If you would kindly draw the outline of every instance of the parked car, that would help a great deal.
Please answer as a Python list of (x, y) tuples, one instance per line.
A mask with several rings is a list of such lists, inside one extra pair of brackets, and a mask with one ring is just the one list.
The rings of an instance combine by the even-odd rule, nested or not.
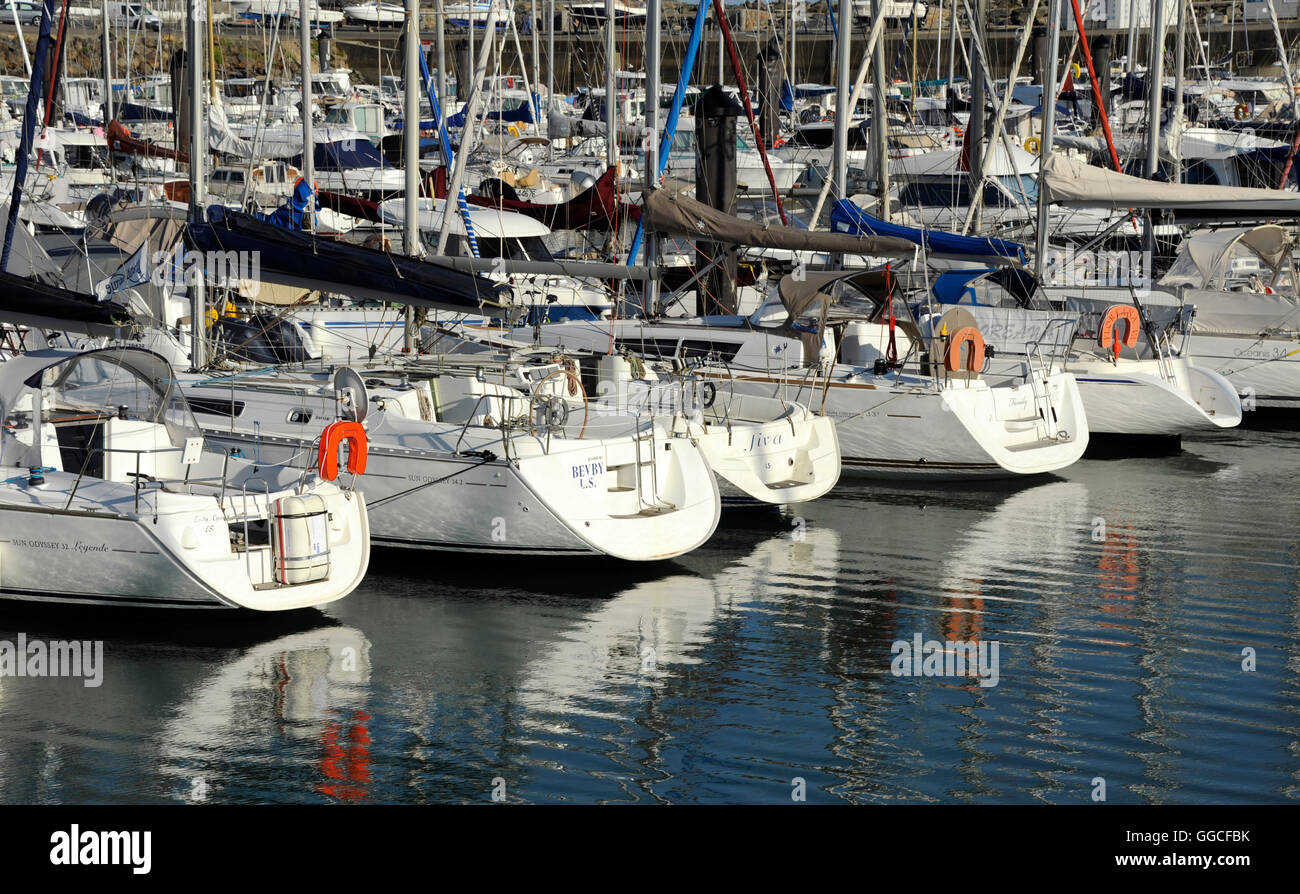
[(5, 4), (5, 18), (12, 20), (15, 10), (20, 24), (24, 24), (39, 28), (43, 10), (42, 4), (28, 0), (8, 0)]

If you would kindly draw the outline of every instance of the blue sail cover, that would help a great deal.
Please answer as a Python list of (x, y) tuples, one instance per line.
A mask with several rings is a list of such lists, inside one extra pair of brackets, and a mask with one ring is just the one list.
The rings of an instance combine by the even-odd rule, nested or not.
[[(370, 140), (363, 138), (316, 143), (313, 152), (315, 170), (340, 171), (379, 167), (384, 166), (384, 161), (379, 151)], [(302, 169), (302, 154), (289, 159), (289, 164)]]
[(782, 110), (789, 112), (793, 111), (794, 96), (789, 80), (783, 79), (781, 88), (781, 92), (779, 106)]
[(304, 227), (305, 215), (312, 196), (312, 190), (303, 177), (299, 179), (291, 195), (289, 201), (274, 211), (267, 214), (253, 213), (255, 218), (278, 226), (301, 231)]
[(1025, 259), (1024, 247), (1017, 243), (989, 237), (964, 236), (889, 223), (872, 216), (847, 200), (837, 200), (832, 207), (830, 219), (832, 232), (854, 235), (870, 235), (898, 237), (926, 247), (927, 251), (942, 255), (976, 258), (1005, 258), (1023, 263)]
[[(533, 123), (534, 118), (530, 104), (525, 103), (517, 108), (503, 111), (490, 111), (484, 116), (485, 120), (501, 121), (511, 123), (516, 122)], [(447, 118), (446, 123), (449, 128), (463, 129), (466, 121), (465, 110), (466, 106), (462, 106), (462, 110)]]
[(122, 122), (135, 121), (174, 121), (174, 116), (172, 112), (154, 108), (141, 104), (126, 102), (115, 103), (115, 117)]

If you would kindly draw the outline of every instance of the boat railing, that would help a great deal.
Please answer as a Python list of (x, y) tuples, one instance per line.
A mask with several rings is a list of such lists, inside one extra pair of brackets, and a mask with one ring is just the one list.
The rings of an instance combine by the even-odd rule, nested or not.
[[(271, 508), (270, 483), (258, 475), (244, 479), (241, 489), (242, 503), (240, 517), (243, 529), (243, 539), (246, 567), (250, 582), (260, 579), (254, 573), (252, 562), (254, 552), (269, 552), (272, 548), (270, 541), (271, 533), (267, 532), (268, 542), (264, 547), (260, 546), (255, 550), (249, 537), (249, 527), (250, 519), (269, 519)], [(257, 511), (254, 515), (248, 512), (249, 485), (256, 483), (262, 484), (266, 508), (265, 512)], [(255, 500), (258, 494), (255, 489), (252, 494)]]
[[(1054, 440), (1059, 438), (1054, 421), (1059, 417), (1054, 404), (1048, 379), (1054, 369), (1056, 358), (1065, 356), (1074, 338), (1077, 322), (1066, 319), (1054, 319), (1047, 322), (1040, 337), (1025, 345), (1029, 350), (1027, 355), (1028, 367), (1026, 378), (1042, 421), (1044, 440)], [(1045, 360), (1044, 345), (1049, 349)]]
[[(152, 487), (165, 490), (166, 485), (174, 481), (170, 479), (163, 479), (141, 471), (141, 456), (170, 453), (184, 453), (186, 448), (176, 447), (141, 449), (95, 447), (87, 449), (79, 471), (64, 507), (65, 511), (69, 510), (90, 464), (90, 459), (97, 455), (120, 454), (135, 455), (135, 471), (126, 473), (134, 482), (134, 512), (139, 513), (140, 491)], [(188, 483), (197, 483), (206, 479), (190, 479), (188, 475), (188, 465), (185, 478), (178, 480)]]
[[(497, 400), (504, 404), (508, 402), (525, 401), (531, 406), (531, 396), (520, 394), (481, 394), (476, 399), (463, 424), (453, 449), (453, 453), (460, 454), (463, 440), (471, 427), (489, 428), (481, 422), (476, 424), (474, 421), (484, 401)], [(501, 434), (504, 459), (510, 459), (510, 432), (524, 429), (523, 425), (516, 424), (510, 416), (504, 412), (496, 428)], [(544, 443), (544, 451), (549, 451), (549, 439)]]

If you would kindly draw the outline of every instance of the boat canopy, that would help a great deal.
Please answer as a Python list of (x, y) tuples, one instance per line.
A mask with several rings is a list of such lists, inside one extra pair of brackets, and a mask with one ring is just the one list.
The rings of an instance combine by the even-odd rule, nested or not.
[(869, 319), (877, 316), (885, 303), (887, 282), (893, 297), (901, 297), (901, 288), (897, 277), (887, 278), (886, 271), (879, 269), (858, 269), (827, 271), (807, 271), (800, 276), (789, 274), (782, 277), (765, 302), (749, 317), (753, 325), (770, 324), (780, 318), (782, 308), (788, 326), (803, 332), (813, 321), (828, 322), (853, 319)]
[[(45, 409), (84, 411), (84, 417), (92, 421), (117, 416), (165, 426), (172, 447), (183, 447), (187, 438), (201, 437), (201, 432), (176, 381), (170, 364), (160, 355), (140, 347), (115, 346), (87, 351), (71, 349), (45, 349), (17, 355), (0, 363), (0, 416), (10, 420), (17, 414), (31, 414), (22, 422), (38, 429), (47, 413), (33, 411), (44, 403), (39, 399), (23, 400), (33, 390), (53, 392), (54, 406), (45, 405)], [(8, 423), (0, 437), (10, 440)], [(22, 440), (41, 444), (38, 430), (37, 437)]]
[(1292, 324), (1300, 307), (1296, 302), (1295, 273), (1291, 263), (1292, 241), (1282, 227), (1270, 224), (1251, 228), (1232, 228), (1192, 236), (1185, 241), (1178, 257), (1160, 283), (1162, 287), (1177, 291), (1182, 300), (1196, 309), (1192, 322), (1193, 331), (1225, 335), (1256, 336)]
[[(315, 169), (319, 171), (346, 171), (382, 167), (385, 161), (376, 146), (366, 138), (337, 140), (330, 142), (315, 141), (313, 156)], [(290, 164), (300, 169), (303, 167), (303, 155), (299, 153), (290, 160)]]
[(928, 254), (954, 258), (1025, 262), (1024, 248), (1020, 244), (995, 238), (965, 236), (890, 223), (869, 214), (850, 201), (842, 199), (835, 202), (831, 209), (830, 224), (832, 232), (856, 235), (891, 236), (901, 238), (926, 248)]
[[(1186, 285), (1196, 289), (1224, 289), (1233, 274), (1257, 272), (1264, 285), (1273, 286), (1278, 275), (1286, 266), (1293, 247), (1291, 240), (1282, 226), (1270, 224), (1261, 226), (1219, 230), (1190, 237), (1185, 240), (1178, 256), (1160, 282), (1161, 286), (1174, 287)], [(1241, 266), (1256, 267), (1256, 270), (1242, 270)]]
[(1300, 214), (1300, 193), (1269, 189), (1169, 183), (1144, 179), (1087, 164), (1054, 154), (1045, 164), (1042, 180), (1052, 202), (1077, 207), (1114, 209), (1157, 208), (1184, 210), (1216, 208), (1220, 216), (1235, 214)]

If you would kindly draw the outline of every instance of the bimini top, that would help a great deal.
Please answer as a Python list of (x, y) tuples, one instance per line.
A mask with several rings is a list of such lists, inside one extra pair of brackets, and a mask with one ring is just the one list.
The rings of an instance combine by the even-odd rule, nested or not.
[(27, 390), (45, 388), (59, 393), (59, 401), (90, 412), (120, 412), (123, 406), (128, 417), (147, 422), (165, 425), (174, 446), (181, 446), (186, 438), (200, 436), (200, 431), (174, 378), (171, 366), (162, 356), (142, 348), (116, 346), (86, 351), (67, 349), (48, 349), (21, 354), (0, 362), (0, 415), (8, 416)]
[[(1283, 227), (1270, 224), (1254, 227), (1225, 229), (1194, 236), (1186, 239), (1176, 260), (1160, 282), (1161, 286), (1176, 287), (1185, 285), (1204, 290), (1225, 289), (1233, 274), (1257, 273), (1263, 285), (1272, 287), (1285, 267), (1293, 247), (1290, 239)], [(1245, 261), (1247, 267), (1258, 265), (1258, 270), (1241, 270), (1238, 261)]]

